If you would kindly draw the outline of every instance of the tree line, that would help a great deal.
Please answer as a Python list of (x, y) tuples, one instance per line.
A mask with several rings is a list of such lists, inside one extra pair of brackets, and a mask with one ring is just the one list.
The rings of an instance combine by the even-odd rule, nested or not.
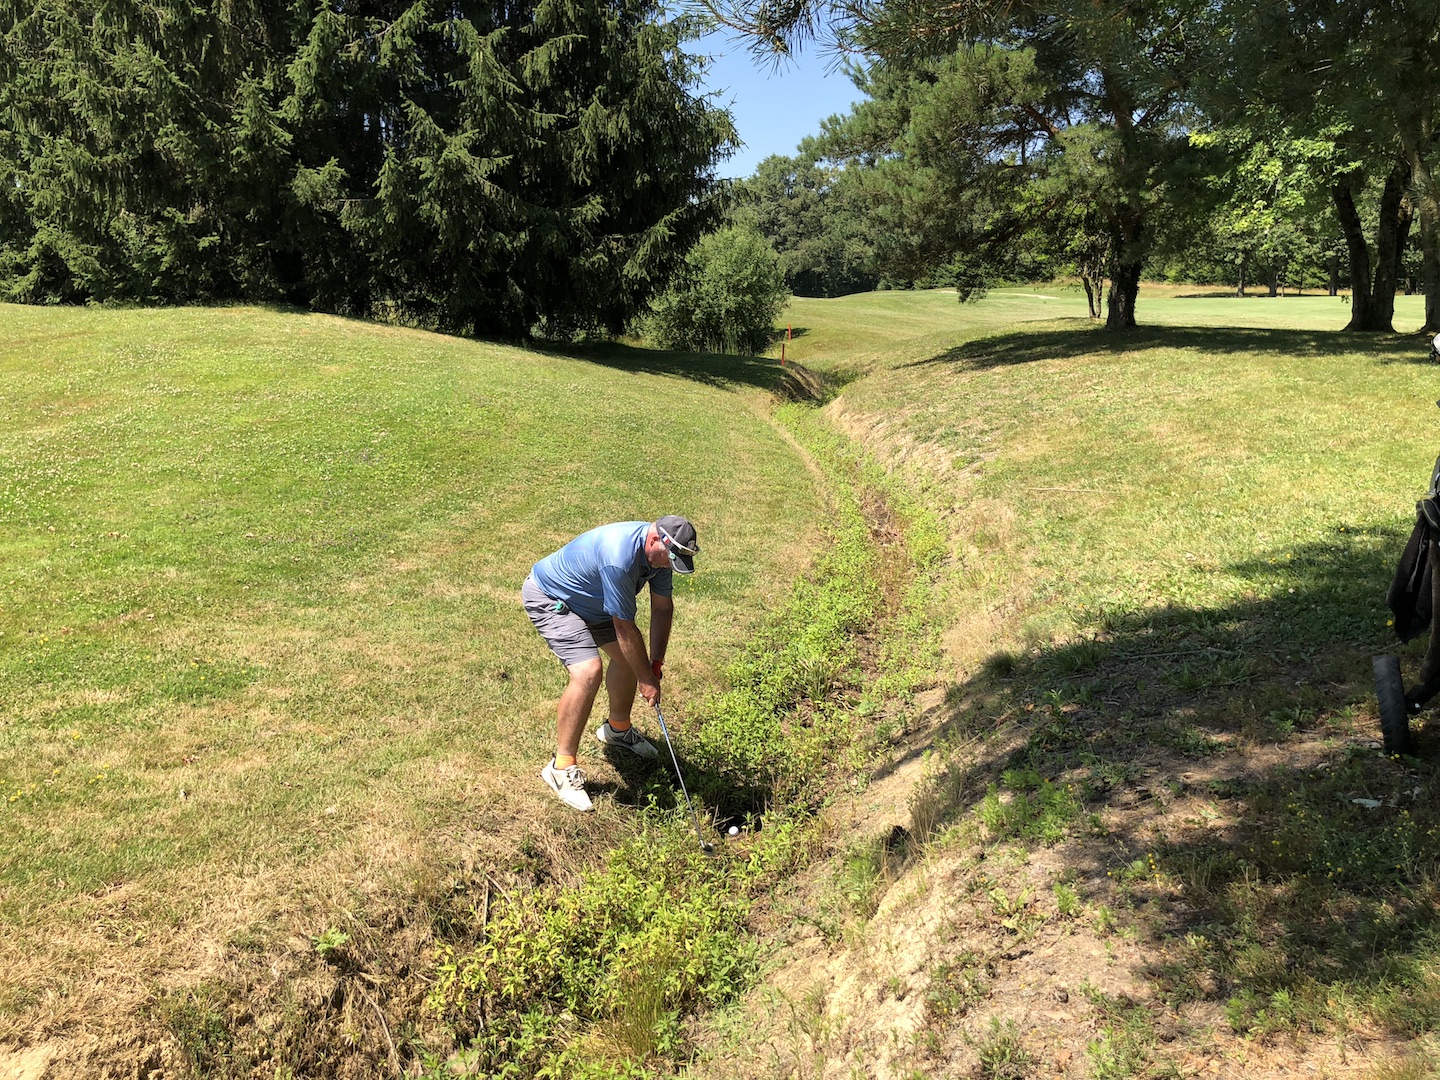
[(1426, 329), (1440, 331), (1440, 187), (1434, 174), (1440, 106), (1440, 4), (1432, 0), (1293, 0), (1272, 6), (1208, 0), (1161, 3), (1095, 0), (1083, 4), (1008, 0), (710, 0), (717, 17), (771, 56), (818, 36), (842, 52), (865, 99), (790, 157), (770, 159), (740, 189), (740, 202), (777, 246), (794, 288), (822, 295), (888, 281), (954, 284), (963, 296), (980, 294), (989, 281), (1065, 273), (1077, 276), (1091, 297), (1092, 312), (1114, 330), (1133, 326), (1141, 273), (1172, 274), (1276, 291), (1286, 284), (1351, 290), (1351, 330), (1391, 331), (1397, 287), (1425, 291)]
[(126, 301), (176, 303), (233, 299), (287, 302), (345, 314), (396, 316), (441, 329), (490, 337), (619, 330), (637, 314), (721, 213), (715, 166), (734, 149), (732, 118), (695, 91), (699, 62), (682, 48), (693, 29), (686, 19), (666, 19), (651, 0), (0, 0), (0, 298), (25, 302)]
[[(728, 191), (715, 170), (736, 145), (730, 116), (697, 91), (702, 61), (685, 50), (699, 22), (640, 0), (0, 0), (0, 298), (27, 302), (272, 300), (492, 337), (620, 331), (648, 310), (676, 341), (699, 332), (664, 287), (681, 281), (714, 312), (734, 306), (723, 289), (703, 289), (704, 267), (766, 289), (773, 272), (747, 236), (757, 230), (774, 244), (785, 283), (798, 294), (829, 295), (881, 286), (950, 285), (971, 298), (996, 281), (1075, 275), (1110, 329), (1133, 327), (1141, 273), (1255, 286), (1349, 289), (1353, 330), (1391, 330), (1396, 288), (1424, 289), (1427, 328), (1440, 330), (1440, 184), (1434, 174), (1440, 92), (1440, 0), (1289, 0), (1285, 3), (962, 0), (708, 0), (714, 15), (771, 55), (820, 36), (842, 51), (865, 100)], [(728, 220), (725, 243), (696, 244)]]

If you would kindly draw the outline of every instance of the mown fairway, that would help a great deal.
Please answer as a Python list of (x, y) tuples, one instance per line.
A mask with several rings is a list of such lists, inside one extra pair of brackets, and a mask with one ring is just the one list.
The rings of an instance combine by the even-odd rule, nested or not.
[[(912, 799), (909, 848), (859, 847), (835, 873), (834, 894), (852, 898), (850, 931), (815, 922), (845, 959), (786, 972), (781, 985), (803, 989), (802, 1040), (781, 1030), (767, 1048), (802, 1070), (844, 1053), (887, 1075), (1010, 1076), (1326, 1075), (1433, 1076), (1440, 968), (1440, 818), (1433, 724), (1418, 724), (1418, 758), (1388, 759), (1380, 751), (1370, 657), (1399, 651), (1412, 678), (1424, 641), (1399, 646), (1383, 599), (1440, 444), (1439, 377), (1422, 338), (1340, 335), (1349, 308), (1329, 297), (1235, 299), (1147, 287), (1139, 305), (1140, 331), (1116, 336), (1091, 327), (1074, 291), (1002, 289), (972, 308), (939, 294), (888, 294), (792, 304), (792, 357), (850, 380), (829, 412), (945, 524), (952, 559), (939, 576), (934, 618), (946, 645), (942, 698), (916, 723), (914, 750), (938, 749), (929, 783)], [(1419, 325), (1418, 299), (1400, 299), (1397, 326)], [(862, 992), (834, 972), (868, 971)]]
[(518, 588), (531, 562), (595, 523), (682, 511), (700, 524), (705, 572), (677, 586), (678, 614), (667, 683), (679, 724), (687, 695), (706, 687), (773, 596), (784, 591), (816, 535), (820, 498), (802, 460), (765, 418), (774, 364), (677, 358), (619, 350), (577, 360), (332, 318), (252, 309), (125, 311), (0, 307), (0, 954), (0, 1035), (84, 1029), (166, 985), (204, 982), (229, 950), (315, 936), (368, 895), (426, 896), (462, 863), (512, 861), (520, 844), (577, 866), (596, 859), (634, 816), (620, 804), (639, 794), (587, 748), (587, 765), (608, 796), (593, 819), (567, 813), (535, 777), (553, 747), (553, 703), (563, 677), (518, 607)]
[[(1094, 330), (1074, 289), (1001, 289), (976, 306), (942, 293), (888, 293), (792, 304), (789, 357), (845, 385), (824, 415), (866, 447), (945, 536), (924, 619), (894, 632), (918, 660), (928, 635), (945, 646), (932, 691), (907, 711), (871, 696), (875, 674), (799, 677), (876, 776), (934, 750), (901, 844), (865, 812), (868, 792), (801, 846), (838, 857), (795, 889), (778, 889), (760, 923), (822, 944), (822, 960), (794, 975), (788, 1010), (766, 996), (756, 1013), (700, 1044), (712, 1076), (817, 1074), (842, 1061), (897, 1075), (1205, 1075), (1241, 1062), (1257, 1076), (1336, 1073), (1416, 1048), (1440, 1023), (1435, 738), (1422, 726), (1419, 759), (1380, 756), (1369, 657), (1395, 648), (1382, 598), (1438, 447), (1440, 379), (1419, 339), (1340, 335), (1349, 310), (1329, 297), (1238, 300), (1166, 288), (1143, 292), (1137, 333)], [(429, 924), (471, 925), (522, 910), (491, 902), (490, 868), (562, 885), (629, 836), (650, 783), (584, 751), (602, 796), (594, 818), (565, 813), (533, 777), (549, 751), (559, 675), (514, 600), (529, 563), (593, 522), (682, 510), (702, 525), (703, 571), (681, 585), (666, 711), (692, 750), (737, 756), (745, 731), (719, 723), (686, 734), (685, 715), (823, 546), (813, 543), (833, 512), (805, 459), (769, 420), (776, 363), (616, 350), (553, 356), (354, 322), (252, 309), (139, 311), (0, 309), (0, 778), (6, 784), (0, 818), (0, 1037), (72, 1039), (132, 1010), (186, 1051), (193, 1070), (243, 1069), (225, 1034), (268, 1014), (317, 1031), (316, 1056), (363, 1027), (372, 1058), (383, 1049), (364, 969), (316, 958), (348, 932), (374, 953)], [(706, 893), (665, 900), (666, 916), (716, 908), (743, 878), (743, 852), (706, 863)], [(570, 1060), (616, 1052), (611, 1019), (599, 1015)], [(313, 989), (315, 967), (354, 986), (342, 1011)], [(644, 866), (681, 850), (679, 832), (619, 881), (645, 892)], [(425, 967), (417, 997), (386, 1000), (393, 1021), (421, 1014)], [(765, 680), (796, 682), (771, 640)], [(1418, 323), (1418, 300), (1401, 300), (1399, 325)], [(811, 752), (843, 756), (846, 742), (818, 740)]]

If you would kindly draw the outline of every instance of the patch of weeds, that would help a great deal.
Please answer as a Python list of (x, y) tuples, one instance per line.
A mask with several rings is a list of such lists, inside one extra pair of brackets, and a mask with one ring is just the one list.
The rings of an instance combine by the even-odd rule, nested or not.
[(1403, 1054), (1393, 1060), (1380, 1064), (1371, 1075), (1373, 1080), (1431, 1080), (1440, 1073), (1440, 1054), (1423, 1047), (1411, 1047)]
[(1083, 904), (1077, 891), (1072, 885), (1057, 881), (1051, 889), (1056, 903), (1057, 913), (1061, 918), (1072, 919), (1078, 918), (1083, 911)]
[(1034, 1057), (1024, 1046), (1014, 1021), (1007, 1021), (1002, 1025), (999, 1019), (992, 1017), (989, 1031), (981, 1035), (967, 1037), (978, 1058), (978, 1065), (975, 1075), (984, 1080), (1025, 1080), (1034, 1075), (1036, 1064)]
[(848, 853), (842, 858), (838, 880), (838, 886), (848, 906), (860, 919), (868, 919), (874, 914), (884, 893), (883, 880), (886, 857), (884, 846), (876, 841), (862, 845)]
[(225, 999), (221, 991), (203, 985), (190, 990), (161, 998), (157, 1006), (159, 1018), (171, 1034), (183, 1058), (198, 1076), (220, 1075), (232, 1063), (233, 1037), (225, 1017)]
[(1227, 1000), (1224, 1007), (1225, 1020), (1237, 1034), (1264, 1034), (1287, 1028), (1290, 1017), (1289, 998), (1287, 992), (1281, 991), (1282, 1001), (1280, 1008), (1272, 1010), (1270, 1006), (1272, 996), (1247, 988), (1243, 988)]
[(1113, 788), (1130, 786), (1144, 775), (1143, 770), (1132, 762), (1100, 757), (1090, 752), (1083, 752), (1080, 756), (1080, 763), (1088, 767), (1089, 773), (1083, 782), (1086, 799), (1094, 799)]
[(968, 952), (953, 961), (943, 963), (932, 972), (925, 998), (926, 1016), (934, 1021), (964, 1017), (973, 1006), (988, 997), (985, 973), (977, 964), (974, 953)]
[(1108, 652), (1107, 646), (1098, 640), (1084, 639), (1065, 646), (1049, 655), (1045, 665), (1053, 674), (1066, 678), (1089, 673), (1100, 667)]
[(1119, 924), (1115, 912), (1107, 905), (1099, 905), (1091, 912), (1091, 921), (1096, 933), (1102, 936), (1106, 936), (1116, 932)]
[(1147, 853), (1144, 857), (1138, 858), (1114, 870), (1107, 871), (1107, 875), (1117, 884), (1121, 896), (1128, 896), (1135, 886), (1152, 880), (1158, 884), (1164, 879), (1154, 853)]
[(990, 655), (982, 664), (982, 669), (985, 674), (996, 679), (1008, 679), (1014, 676), (1021, 661), (1017, 654), (1008, 650), (1000, 650)]
[(1209, 757), (1226, 749), (1225, 743), (1192, 726), (1164, 725), (1155, 734), (1155, 741), (1189, 757), (1196, 758)]
[(681, 1039), (677, 1010), (668, 1007), (666, 989), (675, 981), (675, 971), (683, 962), (683, 955), (675, 949), (663, 946), (650, 952), (641, 963), (624, 967), (618, 980), (618, 993), (608, 1031), (626, 1055), (642, 1061), (653, 1054), (665, 1055), (678, 1049)]
[(1213, 671), (1208, 667), (1201, 667), (1184, 662), (1166, 674), (1162, 681), (1178, 692), (1190, 694), (1210, 686), (1213, 679)]
[[(755, 946), (744, 933), (744, 919), (754, 898), (791, 867), (797, 835), (772, 813), (759, 842), (741, 860), (704, 856), (686, 833), (681, 814), (651, 808), (643, 811), (643, 829), (611, 853), (608, 866), (569, 889), (543, 888), (511, 895), (492, 907), (483, 941), (464, 954), (442, 945), (429, 1005), (439, 1015), (456, 1024), (476, 1015), (486, 1018), (482, 1031), (467, 1050), (481, 1069), (497, 1069), (509, 1063), (530, 1073), (555, 1060), (577, 1024), (615, 1023), (626, 1044), (672, 1054), (679, 1049), (678, 1017), (693, 1007), (725, 1004), (745, 985), (754, 966)], [(629, 1001), (643, 982), (649, 986), (638, 1002)]]
[(1179, 881), (1187, 892), (1200, 897), (1213, 897), (1222, 885), (1234, 879), (1240, 868), (1240, 858), (1231, 848), (1213, 846), (1193, 848), (1161, 850), (1159, 857), (1160, 863), (1166, 872)]
[(1409, 970), (1405, 972), (1390, 985), (1386, 985), (1371, 1003), (1370, 1010), (1372, 1016), (1389, 1029), (1405, 1036), (1414, 1037), (1440, 1030), (1440, 984), (1436, 980), (1438, 965), (1432, 957), (1431, 962), (1405, 965)]
[(350, 940), (350, 936), (337, 928), (331, 927), (311, 940), (317, 954), (326, 961), (332, 963), (336, 962), (342, 958), (344, 949)]
[(1022, 941), (1031, 937), (1045, 922), (1045, 916), (1032, 904), (1033, 890), (1026, 888), (1013, 898), (1002, 888), (997, 886), (986, 892), (995, 913), (1001, 920), (1001, 925)]
[(1298, 730), (1303, 729), (1313, 718), (1312, 712), (1302, 706), (1292, 706), (1278, 710), (1274, 710), (1267, 716), (1270, 729), (1276, 739), (1288, 738)]
[(1141, 1074), (1148, 1076), (1176, 1075), (1173, 1066), (1167, 1069), (1155, 1060), (1155, 1051), (1158, 1040), (1152, 1015), (1148, 1009), (1123, 997), (1112, 997), (1087, 984), (1082, 992), (1099, 1013), (1099, 1036), (1087, 1044), (1086, 1051), (1094, 1080), (1119, 1080)]
[(918, 785), (910, 801), (910, 834), (915, 844), (925, 845), (934, 837), (950, 806), (950, 799), (944, 783), (938, 779), (929, 779)]
[(1247, 851), (1266, 876), (1301, 874), (1364, 889), (1413, 885), (1429, 868), (1440, 864), (1440, 815), (1432, 800), (1416, 797), (1414, 782), (1385, 761), (1373, 757), (1352, 759), (1317, 777), (1281, 774), (1245, 793), (1265, 831), (1257, 833)]
[(1037, 842), (1052, 846), (1065, 838), (1070, 825), (1080, 814), (1080, 805), (1071, 788), (1042, 778), (1032, 769), (1013, 769), (1003, 772), (1000, 784), (990, 786), (977, 811), (978, 818), (994, 838)]
[[(883, 559), (861, 504), (885, 505), (872, 488), (862, 487), (864, 463), (811, 413), (793, 405), (782, 410), (782, 419), (823, 465), (835, 491), (838, 508), (829, 543), (810, 574), (797, 581), (786, 604), (759, 630), (727, 672), (729, 690), (690, 709), (697, 721), (686, 740), (697, 778), (691, 793), (709, 803), (745, 802), (754, 810), (769, 802), (815, 809), (826, 786), (814, 782), (817, 775), (834, 769), (836, 760), (864, 758), (864, 747), (854, 746), (858, 731), (866, 746), (877, 747), (885, 736), (879, 725), (854, 725), (847, 714), (849, 689), (862, 686), (872, 712), (879, 698), (903, 698), (926, 673), (916, 657), (928, 656), (934, 627), (922, 615), (928, 602), (927, 578), (906, 555), (889, 549)], [(897, 609), (881, 637), (881, 657), (862, 667), (862, 640), (874, 635), (889, 603)], [(907, 582), (902, 596), (886, 595), (887, 575)]]
[(1075, 716), (1065, 712), (1060, 705), (1052, 705), (1031, 730), (1026, 749), (1027, 755), (1033, 759), (1036, 754), (1063, 752), (1072, 749), (1085, 738), (1085, 732)]

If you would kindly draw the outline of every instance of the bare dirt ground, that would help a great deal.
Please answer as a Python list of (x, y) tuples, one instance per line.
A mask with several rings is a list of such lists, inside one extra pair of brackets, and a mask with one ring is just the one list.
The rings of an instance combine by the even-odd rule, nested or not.
[[(1211, 986), (1209, 996), (1171, 1008), (1156, 975), (1175, 959), (1177, 932), (1198, 915), (1161, 875), (1121, 884), (1110, 868), (1142, 859), (1164, 834), (1172, 844), (1185, 829), (1220, 835), (1244, 831), (1244, 805), (1218, 806), (1208, 793), (1229, 779), (1275, 764), (1323, 769), (1336, 752), (1331, 734), (1278, 747), (1247, 747), (1212, 757), (1203, 771), (1156, 752), (1141, 764), (1140, 781), (1114, 793), (1088, 834), (1050, 847), (992, 843), (981, 828), (962, 827), (898, 863), (871, 918), (852, 917), (838, 929), (819, 914), (834, 905), (836, 861), (844, 850), (917, 828), (913, 811), (921, 791), (934, 782), (916, 755), (862, 792), (839, 801), (829, 812), (835, 857), (814, 869), (788, 896), (776, 898), (772, 957), (766, 979), (731, 1015), (714, 1018), (700, 1039), (702, 1054), (688, 1075), (705, 1080), (733, 1077), (898, 1079), (982, 1077), (1243, 1076), (1259, 1080), (1429, 1075), (1433, 1044), (1359, 1024), (1347, 1030), (1261, 1037), (1238, 1036), (1226, 1021), (1223, 987)], [(913, 750), (941, 733), (947, 711), (933, 692), (909, 737)], [(1068, 883), (1085, 901), (1069, 915), (1058, 910), (1054, 886)], [(1181, 791), (1160, 795), (1160, 781), (1172, 767)], [(991, 745), (976, 751), (999, 757)]]

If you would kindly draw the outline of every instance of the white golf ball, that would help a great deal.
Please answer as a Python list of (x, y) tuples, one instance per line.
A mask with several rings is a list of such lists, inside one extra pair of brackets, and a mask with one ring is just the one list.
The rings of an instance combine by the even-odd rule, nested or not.
[(728, 835), (732, 837), (737, 836), (740, 831), (738, 826), (733, 825), (728, 828)]

